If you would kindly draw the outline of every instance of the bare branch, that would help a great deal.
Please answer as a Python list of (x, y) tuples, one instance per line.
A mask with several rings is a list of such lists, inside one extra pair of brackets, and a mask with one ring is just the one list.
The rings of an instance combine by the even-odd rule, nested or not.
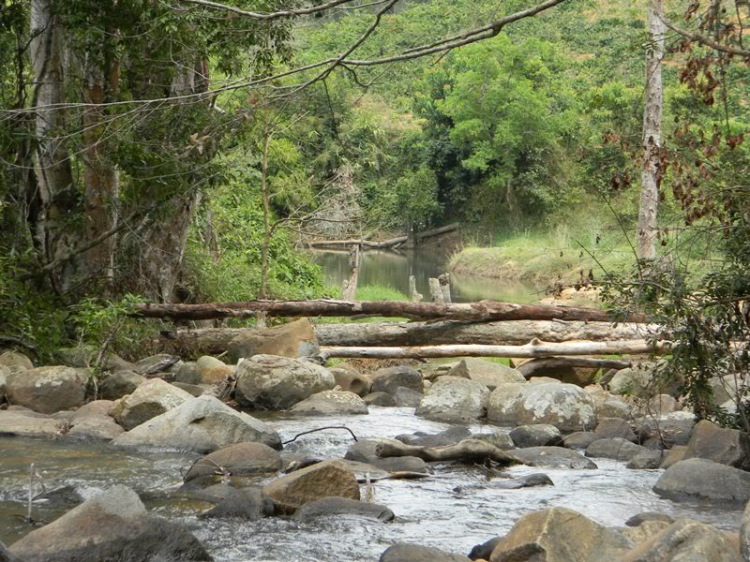
[(193, 4), (208, 8), (230, 12), (243, 16), (261, 20), (268, 20), (314, 14), (314, 13), (324, 11), (353, 1), (355, 0), (333, 0), (324, 4), (317, 6), (295, 10), (284, 10), (276, 12), (264, 13), (254, 12), (243, 10), (237, 7), (206, 0), (179, 0), (183, 3)]
[(693, 41), (718, 51), (737, 56), (748, 58), (750, 58), (750, 50), (733, 47), (719, 43), (711, 39), (700, 34), (679, 28), (665, 19), (662, 20), (665, 26), (674, 32)]

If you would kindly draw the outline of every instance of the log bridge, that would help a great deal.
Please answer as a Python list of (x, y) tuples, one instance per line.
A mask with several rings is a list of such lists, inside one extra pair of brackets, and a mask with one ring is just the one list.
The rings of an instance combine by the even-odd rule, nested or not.
[[(334, 240), (324, 240), (308, 242), (304, 244), (310, 248), (324, 250), (335, 250), (348, 249), (352, 247), (358, 247), (364, 250), (395, 250), (406, 244), (410, 240), (408, 235), (402, 236), (379, 242), (370, 241), (364, 238), (360, 239)], [(429, 238), (435, 237), (450, 233), (460, 229), (460, 223), (452, 223), (452, 224), (415, 234), (413, 238), (417, 243)]]

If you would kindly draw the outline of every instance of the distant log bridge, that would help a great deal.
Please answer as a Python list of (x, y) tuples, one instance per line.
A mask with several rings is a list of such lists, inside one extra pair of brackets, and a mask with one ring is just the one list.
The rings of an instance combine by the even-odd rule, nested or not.
[[(347, 249), (353, 246), (360, 246), (363, 250), (374, 249), (395, 249), (405, 244), (409, 241), (409, 236), (406, 235), (379, 242), (375, 242), (364, 239), (328, 240), (315, 241), (306, 243), (306, 246), (316, 249)], [(452, 224), (415, 234), (413, 239), (420, 241), (450, 233), (460, 229), (460, 223), (452, 223)]]

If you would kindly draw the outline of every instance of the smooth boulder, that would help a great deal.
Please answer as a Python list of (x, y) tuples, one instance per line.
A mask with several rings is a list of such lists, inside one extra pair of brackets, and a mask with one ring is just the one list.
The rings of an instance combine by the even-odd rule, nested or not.
[(353, 392), (363, 398), (369, 394), (372, 386), (372, 380), (368, 377), (359, 373), (353, 369), (344, 367), (337, 367), (329, 369), (333, 375), (337, 386), (341, 387), (342, 390)]
[(271, 481), (263, 489), (282, 512), (293, 512), (306, 503), (327, 497), (341, 497), (360, 501), (360, 489), (356, 478), (345, 466), (335, 461), (326, 461), (306, 467)]
[(184, 481), (188, 482), (200, 477), (217, 474), (228, 476), (243, 476), (252, 474), (275, 473), (282, 469), (282, 459), (278, 451), (264, 444), (255, 442), (243, 442), (217, 450), (197, 460), (191, 467), (184, 477)]
[(96, 400), (88, 403), (77, 410), (72, 417), (70, 421), (71, 428), (68, 432), (68, 435), (82, 439), (101, 440), (108, 441), (113, 439), (124, 432), (123, 428), (112, 419), (110, 412), (114, 403), (108, 400)]
[(292, 407), (291, 411), (298, 414), (307, 415), (360, 415), (368, 413), (367, 405), (362, 398), (353, 392), (334, 390), (328, 390), (326, 391), (318, 392), (299, 402)]
[(535, 424), (533, 425), (525, 425), (516, 427), (510, 432), (510, 436), (514, 444), (519, 448), (536, 447), (557, 446), (562, 444), (563, 440), (562, 435), (559, 430), (555, 426), (547, 424)]
[(194, 384), (200, 384), (215, 385), (223, 383), (233, 372), (233, 367), (216, 358), (209, 356), (202, 356), (196, 362), (196, 371), (198, 376), (199, 382)]
[(271, 328), (263, 328), (249, 329), (234, 338), (228, 345), (227, 356), (231, 363), (235, 363), (241, 359), (248, 358), (258, 355), (271, 355), (291, 358), (306, 357), (319, 354), (319, 348), (312, 323), (308, 319), (305, 318)]
[(7, 394), (11, 403), (24, 406), (37, 412), (48, 414), (79, 407), (84, 403), (87, 385), (90, 375), (89, 370), (72, 368), (65, 366), (47, 366), (37, 368), (12, 372), (7, 378)]
[(582, 455), (574, 451), (559, 447), (531, 447), (512, 451), (512, 456), (524, 464), (530, 466), (544, 468), (589, 469), (598, 469), (597, 465), (589, 459)]
[(11, 368), (11, 370), (30, 370), (34, 368), (32, 361), (25, 355), (21, 353), (13, 351), (4, 351), (0, 356), (0, 366)]
[(65, 424), (60, 420), (23, 408), (21, 409), (0, 410), (0, 436), (52, 437), (62, 434)]
[(477, 420), (485, 416), (487, 403), (490, 393), (486, 386), (472, 380), (450, 376), (443, 376), (436, 381), (422, 398), (416, 410), (418, 416), (437, 421), (466, 423)]
[(384, 392), (393, 395), (398, 388), (402, 387), (417, 391), (421, 393), (423, 389), (423, 383), (421, 374), (417, 371), (411, 368), (404, 366), (397, 366), (378, 370), (373, 375), (373, 384), (371, 388), (371, 392)]
[(596, 440), (587, 447), (585, 453), (587, 457), (615, 459), (619, 461), (626, 462), (647, 451), (644, 447), (635, 444), (625, 439), (617, 437), (618, 438), (607, 438)]
[(706, 459), (693, 458), (678, 462), (666, 470), (660, 477), (654, 487), (656, 493), (666, 498), (678, 501), (700, 499), (727, 502), (747, 502), (750, 498), (750, 473)]
[(139, 386), (147, 381), (145, 377), (130, 370), (120, 370), (107, 375), (100, 384), (99, 391), (101, 398), (108, 400), (116, 400), (133, 393)]
[(306, 503), (300, 507), (295, 514), (295, 518), (301, 520), (307, 520), (319, 517), (342, 516), (353, 516), (376, 520), (385, 522), (392, 521), (395, 517), (394, 513), (388, 507), (376, 504), (340, 497), (328, 497)]
[(493, 390), (502, 384), (517, 383), (524, 383), (526, 380), (523, 374), (517, 370), (499, 363), (490, 362), (479, 358), (468, 358), (461, 361), (447, 373), (447, 376), (459, 377), (466, 378), (486, 386), (489, 390)]
[(622, 438), (634, 443), (637, 441), (637, 437), (630, 425), (626, 420), (618, 418), (604, 418), (599, 420), (599, 422), (595, 430), (595, 433), (603, 438)]
[(116, 401), (112, 408), (110, 414), (124, 429), (129, 430), (151, 419), (179, 406), (188, 400), (193, 399), (192, 395), (158, 378), (147, 381), (137, 387), (133, 393)]
[(750, 441), (747, 436), (735, 429), (722, 428), (707, 420), (701, 420), (693, 428), (692, 433), (685, 452), (684, 459), (695, 458), (701, 458), (745, 470), (750, 470)]
[(379, 562), (470, 562), (470, 559), (463, 555), (453, 554), (434, 548), (430, 547), (415, 545), (402, 544), (389, 547), (379, 558)]
[(253, 521), (260, 519), (264, 517), (273, 515), (275, 511), (274, 505), (270, 498), (260, 488), (244, 488), (233, 490), (213, 508), (199, 516), (201, 519), (228, 518), (243, 519)]

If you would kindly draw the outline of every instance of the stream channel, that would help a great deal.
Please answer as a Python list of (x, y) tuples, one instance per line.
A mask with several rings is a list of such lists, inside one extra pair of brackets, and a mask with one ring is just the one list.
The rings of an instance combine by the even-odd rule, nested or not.
[[(372, 484), (373, 502), (390, 507), (396, 515), (395, 522), (385, 523), (351, 517), (319, 518), (305, 523), (273, 516), (256, 522), (214, 519), (205, 521), (196, 517), (210, 505), (175, 498), (174, 492), (182, 482), (181, 475), (198, 456), (190, 453), (121, 450), (109, 445), (66, 440), (48, 441), (0, 437), (0, 539), (8, 545), (32, 530), (24, 520), (31, 462), (41, 474), (47, 491), (71, 485), (85, 498), (113, 485), (123, 484), (136, 490), (155, 514), (185, 522), (218, 562), (273, 561), (285, 562), (376, 561), (389, 545), (404, 542), (436, 547), (450, 552), (467, 554), (473, 546), (508, 531), (519, 517), (528, 512), (554, 506), (572, 508), (607, 526), (622, 526), (629, 517), (648, 510), (697, 519), (733, 531), (739, 527), (742, 506), (731, 507), (701, 503), (676, 503), (661, 498), (651, 491), (661, 470), (630, 470), (616, 461), (595, 458), (598, 470), (556, 470), (514, 466), (503, 473), (513, 476), (544, 472), (553, 480), (554, 486), (510, 490), (501, 488), (502, 477), (489, 477), (484, 469), (446, 464), (433, 466), (433, 476), (420, 480), (383, 480)], [(414, 409), (370, 407), (369, 415), (314, 418), (278, 414), (262, 416), (287, 440), (306, 430), (327, 426), (347, 425), (359, 438), (389, 437), (421, 431), (435, 433), (451, 426), (415, 417)], [(324, 459), (343, 456), (353, 439), (346, 431), (330, 430), (305, 435), (284, 449)], [(49, 522), (71, 506), (48, 507), (40, 503), (34, 507), (34, 515)], [(486, 424), (469, 426), (474, 434), (508, 430)], [(256, 482), (261, 485), (272, 478), (266, 476)]]

